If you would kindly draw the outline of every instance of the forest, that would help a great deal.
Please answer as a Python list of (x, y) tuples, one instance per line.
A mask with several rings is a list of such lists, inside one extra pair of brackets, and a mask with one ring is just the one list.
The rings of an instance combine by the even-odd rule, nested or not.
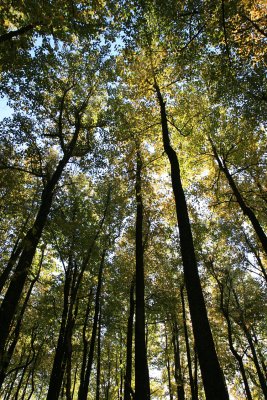
[(1, 0), (0, 5), (0, 157), (0, 399), (6, 400), (267, 400), (267, 191), (267, 120), (267, 0)]

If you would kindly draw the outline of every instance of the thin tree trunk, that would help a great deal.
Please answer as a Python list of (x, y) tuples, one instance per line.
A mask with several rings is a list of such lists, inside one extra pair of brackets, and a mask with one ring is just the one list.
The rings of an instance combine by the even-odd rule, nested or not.
[(184, 275), (193, 330), (206, 397), (207, 400), (228, 400), (229, 397), (224, 378), (219, 362), (216, 351), (208, 319), (207, 312), (199, 277), (192, 235), (186, 200), (181, 180), (179, 162), (176, 153), (172, 147), (170, 142), (167, 117), (164, 101), (155, 77), (154, 85), (160, 107), (164, 150), (165, 150), (171, 165), (171, 175), (173, 191), (175, 199), (177, 217), (180, 236), (180, 244), (184, 270)]
[(61, 319), (61, 324), (57, 344), (53, 365), (50, 377), (49, 387), (47, 395), (47, 400), (57, 400), (59, 397), (63, 379), (64, 373), (63, 363), (65, 352), (65, 342), (67, 319), (69, 311), (69, 299), (72, 277), (71, 265), (72, 263), (70, 259), (67, 270), (64, 287), (64, 294), (63, 307)]
[(254, 255), (257, 261), (261, 271), (264, 279), (265, 279), (265, 283), (267, 284), (267, 272), (265, 266), (264, 266), (260, 256), (258, 252), (253, 245), (246, 234), (243, 232), (245, 239), (245, 240), (248, 245), (250, 249)]
[(88, 340), (86, 336), (86, 332), (88, 321), (92, 303), (93, 288), (91, 288), (89, 293), (86, 311), (84, 320), (83, 329), (83, 336), (82, 334), (83, 342), (83, 353), (81, 369), (80, 376), (80, 386), (82, 381), (84, 381), (86, 366), (87, 357), (88, 353)]
[(98, 317), (99, 317), (100, 298), (102, 283), (102, 276), (104, 264), (105, 256), (107, 250), (105, 249), (103, 250), (98, 275), (98, 283), (96, 293), (94, 314), (93, 325), (91, 336), (89, 353), (85, 372), (83, 381), (80, 382), (80, 384), (78, 396), (78, 400), (87, 400), (88, 391), (93, 360), (97, 330)]
[(122, 355), (121, 351), (122, 351), (120, 348), (120, 382), (119, 399), (122, 400), (123, 400), (123, 389), (124, 379), (123, 375), (122, 360)]
[(127, 340), (126, 349), (127, 347), (126, 354), (126, 370), (125, 374), (124, 393), (124, 400), (131, 400), (132, 370), (132, 343), (133, 334), (134, 312), (134, 299), (135, 279), (135, 275), (132, 279), (130, 290), (130, 297), (129, 301), (130, 305), (129, 310), (129, 314), (127, 326)]
[(232, 326), (229, 314), (228, 308), (228, 304), (226, 305), (225, 306), (224, 295), (224, 286), (222, 282), (221, 282), (215, 272), (214, 265), (213, 267), (213, 263), (211, 260), (210, 265), (212, 272), (212, 274), (216, 281), (218, 285), (220, 293), (220, 309), (227, 323), (228, 339), (230, 349), (233, 355), (237, 361), (239, 366), (239, 368), (243, 381), (247, 400), (253, 400), (246, 375), (244, 366), (242, 358), (235, 348), (233, 343), (232, 332)]
[(244, 366), (242, 358), (235, 348), (233, 344), (232, 335), (232, 330), (231, 323), (229, 315), (226, 311), (221, 309), (226, 320), (227, 321), (228, 335), (229, 346), (231, 351), (233, 355), (236, 359), (238, 363), (240, 372), (243, 380), (247, 400), (253, 400), (246, 375)]
[(27, 368), (30, 363), (31, 355), (29, 354), (26, 361), (25, 365), (22, 371), (20, 379), (18, 384), (17, 389), (14, 396), (14, 400), (16, 400), (20, 399), (20, 395), (19, 393), (22, 386), (22, 385)]
[(78, 365), (77, 363), (75, 370), (74, 377), (73, 387), (72, 391), (71, 400), (73, 400), (75, 391), (76, 383), (77, 379)]
[(182, 305), (183, 325), (185, 338), (186, 350), (188, 367), (191, 396), (192, 400), (198, 400), (198, 396), (195, 389), (194, 379), (193, 374), (191, 356), (188, 331), (186, 320), (186, 312), (184, 294), (184, 286), (183, 284), (180, 288), (181, 299)]
[(143, 215), (142, 192), (141, 181), (142, 163), (140, 151), (137, 150), (136, 182), (135, 184), (136, 202), (136, 312), (135, 335), (135, 396), (136, 400), (150, 400), (150, 395), (149, 374), (147, 360), (147, 355), (145, 331), (145, 312), (144, 289), (145, 291), (144, 282), (144, 262), (143, 258), (144, 254), (143, 241)]
[(24, 400), (26, 395), (27, 388), (31, 373), (31, 371), (29, 371), (25, 382), (24, 385), (23, 391), (21, 396), (20, 400)]
[[(14, 376), (12, 380), (10, 385), (8, 385), (8, 390), (6, 392), (6, 396), (5, 394), (4, 400), (9, 400), (11, 397), (16, 380), (18, 375), (19, 369), (16, 369), (14, 374)], [(22, 357), (21, 358), (22, 360)]]
[(165, 350), (166, 364), (168, 380), (168, 384), (169, 396), (170, 400), (173, 400), (172, 386), (171, 383), (171, 373), (170, 364), (169, 349), (168, 340), (167, 325), (165, 321)]
[(69, 315), (66, 328), (65, 353), (66, 351), (66, 400), (72, 400), (72, 393), (71, 389), (72, 383), (72, 339), (73, 329), (78, 312), (78, 301), (77, 301), (74, 313), (74, 315), (72, 315), (72, 310), (74, 305), (74, 301), (77, 299), (71, 297), (71, 302)]
[(253, 360), (257, 373), (261, 388), (264, 395), (264, 398), (267, 399), (267, 386), (265, 378), (263, 373), (261, 369), (257, 354), (253, 341), (252, 337), (246, 325), (245, 321), (243, 317), (243, 312), (240, 305), (236, 291), (233, 288), (232, 291), (234, 295), (236, 303), (240, 313), (241, 321), (239, 324), (243, 330), (249, 344), (251, 351)]
[(96, 393), (95, 400), (100, 400), (100, 381), (101, 363), (101, 307), (99, 313), (98, 329), (97, 348), (97, 365), (96, 384)]
[(33, 394), (35, 389), (34, 380), (34, 368), (31, 372), (31, 390), (29, 395), (27, 399), (28, 400), (30, 400)]
[(108, 352), (108, 363), (107, 380), (107, 384), (105, 392), (105, 400), (109, 400), (109, 396), (111, 383), (110, 381), (111, 373), (111, 368), (110, 351), (110, 345), (109, 343)]
[(210, 141), (215, 158), (218, 164), (219, 168), (224, 174), (233, 193), (234, 194), (239, 205), (244, 214), (248, 217), (259, 239), (267, 256), (267, 237), (262, 228), (255, 214), (251, 208), (247, 206), (230, 173), (225, 160), (221, 160), (219, 156), (215, 145), (210, 136), (208, 136), (209, 141)]
[[(68, 355), (68, 351), (71, 351), (71, 343), (72, 331), (74, 322), (72, 314), (73, 309), (77, 296), (78, 290), (80, 286), (85, 269), (89, 262), (96, 242), (100, 234), (107, 215), (107, 213), (110, 201), (110, 188), (109, 188), (103, 216), (100, 222), (96, 233), (87, 252), (85, 259), (83, 260), (79, 274), (77, 270), (78, 268), (76, 263), (74, 261), (74, 267), (72, 266), (72, 262), (70, 262), (66, 273), (66, 277), (64, 293), (64, 304), (62, 318), (62, 324), (58, 341), (57, 349), (55, 355), (53, 368), (51, 373), (49, 389), (47, 396), (47, 400), (57, 400), (59, 396), (66, 364), (71, 364), (71, 355)], [(81, 371), (81, 383), (85, 379), (87, 348), (85, 333), (84, 331), (83, 339), (84, 347), (83, 359)], [(66, 392), (67, 400), (71, 398), (70, 384), (71, 374), (70, 368), (68, 367), (66, 379)], [(86, 324), (89, 316), (89, 307), (86, 316)], [(69, 302), (69, 295), (70, 297), (70, 305)]]
[(178, 325), (176, 319), (174, 319), (172, 323), (172, 339), (174, 352), (174, 356), (175, 374), (174, 373), (177, 390), (177, 399), (180, 400), (185, 400), (185, 396), (183, 378), (181, 366), (180, 352), (179, 333)]
[(194, 384), (196, 399), (198, 400), (198, 360), (196, 347), (194, 344)]

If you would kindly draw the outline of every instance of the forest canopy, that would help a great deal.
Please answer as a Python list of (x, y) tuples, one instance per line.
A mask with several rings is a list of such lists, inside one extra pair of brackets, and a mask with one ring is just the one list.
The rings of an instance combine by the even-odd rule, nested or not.
[(0, 108), (0, 211), (0, 398), (4, 400), (205, 400), (267, 400), (267, 308), (267, 206), (266, 178), (267, 88), (266, 70), (267, 6), (265, 0), (208, 0), (84, 1), (68, 0), (18, 1), (2, 0), (0, 7), (0, 88), (1, 104), (7, 103), (8, 116)]

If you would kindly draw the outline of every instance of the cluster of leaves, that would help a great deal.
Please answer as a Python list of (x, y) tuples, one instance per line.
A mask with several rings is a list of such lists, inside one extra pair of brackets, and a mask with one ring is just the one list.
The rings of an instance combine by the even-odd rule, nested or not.
[[(165, 101), (172, 145), (178, 155), (191, 221), (202, 286), (216, 347), (229, 389), (236, 400), (248, 397), (239, 368), (242, 359), (252, 399), (261, 399), (264, 388), (260, 375), (266, 373), (266, 310), (267, 256), (253, 227), (239, 204), (225, 173), (227, 167), (247, 207), (253, 211), (266, 233), (266, 120), (266, 82), (264, 56), (266, 8), (264, 3), (244, 0), (217, 3), (213, 1), (134, 1), (130, 2), (74, 1), (42, 1), (28, 1), (3, 1), (0, 7), (0, 37), (1, 91), (14, 111), (11, 117), (2, 120), (0, 130), (1, 286), (1, 300), (8, 290), (22, 246), (41, 206), (43, 195), (63, 159), (69, 157), (54, 190), (52, 205), (33, 260), (5, 348), (7, 354), (16, 339), (16, 345), (1, 382), (1, 396), (5, 399), (45, 399), (51, 384), (52, 368), (62, 325), (66, 328), (68, 318), (70, 339), (62, 367), (61, 397), (68, 400), (78, 398), (83, 358), (92, 340), (101, 258), (104, 262), (100, 300), (99, 345), (95, 347), (88, 397), (111, 399), (122, 398), (126, 363), (126, 343), (130, 291), (135, 269), (135, 194), (136, 150), (140, 150), (143, 162), (142, 189), (144, 212), (143, 237), (145, 264), (147, 348), (151, 379), (151, 399), (180, 398), (179, 387), (183, 386), (187, 398), (192, 394), (191, 367), (200, 400), (204, 395), (186, 298), (182, 296), (184, 284), (183, 273), (168, 162), (163, 153), (160, 113), (155, 91), (155, 78), (161, 88)], [(7, 265), (12, 267), (6, 277)]]

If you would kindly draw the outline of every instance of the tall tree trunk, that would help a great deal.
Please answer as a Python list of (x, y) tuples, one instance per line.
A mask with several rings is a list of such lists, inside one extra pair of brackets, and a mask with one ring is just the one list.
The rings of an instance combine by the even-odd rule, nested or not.
[(196, 347), (194, 344), (194, 381), (195, 395), (197, 400), (198, 400), (198, 359)]
[(66, 273), (64, 288), (64, 295), (63, 308), (62, 312), (60, 330), (57, 343), (53, 365), (50, 377), (49, 387), (47, 395), (47, 400), (57, 400), (59, 397), (63, 379), (64, 373), (63, 362), (65, 354), (65, 347), (66, 329), (67, 321), (69, 310), (69, 298), (71, 286), (72, 276), (71, 265), (72, 263), (70, 259)]
[(107, 380), (106, 378), (107, 384), (105, 390), (105, 400), (109, 400), (109, 396), (111, 383), (111, 366), (110, 351), (110, 344), (109, 342), (108, 351), (108, 365), (107, 376)]
[(167, 328), (167, 324), (165, 321), (165, 350), (166, 364), (168, 380), (168, 384), (169, 396), (170, 400), (173, 400), (172, 386), (171, 381), (171, 374), (170, 361), (169, 352), (168, 335)]
[(66, 329), (65, 342), (66, 364), (66, 400), (72, 400), (72, 393), (71, 389), (72, 383), (72, 340), (73, 330), (75, 322), (78, 312), (78, 306), (79, 302), (77, 300), (75, 308), (73, 316), (73, 311), (74, 303), (76, 299), (71, 296), (71, 301), (69, 314)]
[(246, 396), (247, 400), (253, 400), (246, 375), (244, 366), (242, 358), (235, 348), (234, 345), (233, 340), (232, 327), (231, 320), (229, 315), (228, 304), (227, 305), (225, 304), (224, 295), (224, 285), (219, 279), (215, 271), (212, 260), (209, 264), (211, 268), (213, 277), (214, 277), (218, 285), (220, 293), (220, 309), (225, 319), (227, 324), (228, 338), (229, 346), (232, 353), (238, 363), (240, 372), (243, 380)]
[(172, 325), (172, 338), (174, 353), (174, 357), (175, 375), (174, 373), (177, 390), (177, 399), (180, 400), (185, 400), (185, 396), (183, 378), (181, 366), (180, 349), (179, 332), (178, 325), (176, 319), (177, 318), (173, 318)]
[(0, 277), (0, 293), (1, 293), (5, 285), (12, 270), (20, 255), (22, 250), (22, 243), (17, 242), (15, 245), (6, 267), (2, 273)]
[(41, 202), (37, 216), (33, 224), (32, 228), (29, 229), (23, 241), (21, 254), (12, 278), (0, 308), (0, 324), (1, 328), (0, 333), (0, 365), (2, 365), (5, 346), (8, 338), (12, 322), (16, 312), (32, 262), (50, 211), (52, 203), (55, 188), (61, 177), (63, 171), (70, 158), (75, 147), (79, 132), (80, 126), (80, 118), (78, 118), (77, 127), (68, 148), (63, 157), (59, 162), (52, 176), (44, 187), (41, 197)]
[(99, 316), (100, 298), (102, 283), (102, 276), (104, 264), (105, 256), (107, 249), (103, 249), (98, 275), (98, 281), (96, 293), (94, 315), (92, 331), (91, 335), (90, 346), (87, 363), (83, 381), (80, 384), (78, 396), (78, 400), (87, 400), (88, 391), (93, 361), (97, 329), (98, 320)]
[(93, 292), (93, 288), (91, 287), (88, 298), (85, 316), (84, 320), (82, 336), (83, 342), (83, 352), (81, 369), (80, 374), (80, 382), (79, 391), (80, 389), (81, 383), (84, 382), (86, 368), (86, 364), (88, 352), (88, 346), (89, 342), (86, 336), (86, 333), (89, 316), (91, 309)]
[[(23, 239), (22, 241), (21, 236), (25, 230), (29, 222), (31, 216), (31, 212), (30, 211), (26, 219), (23, 223), (19, 230), (19, 233), (8, 262), (5, 268), (0, 277), (0, 293), (2, 292), (3, 288), (7, 281), (9, 276), (19, 257), (23, 248), (22, 243), (23, 245)], [(36, 195), (35, 195), (32, 200), (32, 208), (34, 208), (34, 204), (37, 200)]]
[(225, 160), (220, 158), (215, 145), (210, 136), (208, 136), (210, 142), (213, 150), (214, 156), (218, 164), (219, 168), (224, 174), (227, 179), (228, 183), (232, 190), (233, 194), (234, 194), (239, 205), (244, 214), (248, 217), (259, 239), (267, 256), (267, 237), (262, 228), (255, 214), (251, 208), (247, 206), (231, 174), (230, 173)]
[[(13, 377), (10, 384), (9, 384), (4, 397), (4, 400), (9, 400), (11, 398), (13, 391), (14, 385), (15, 387), (15, 382), (16, 382), (19, 371), (19, 369), (16, 369), (14, 372)], [(20, 357), (20, 362), (22, 359), (22, 357)]]
[(99, 313), (98, 330), (97, 349), (97, 366), (96, 385), (96, 393), (95, 400), (100, 400), (100, 381), (101, 363), (101, 307)]
[(76, 386), (77, 377), (78, 367), (79, 366), (77, 363), (75, 370), (73, 384), (71, 399), (72, 400), (74, 399), (74, 395)]
[(135, 275), (132, 279), (130, 290), (130, 296), (129, 303), (130, 303), (128, 321), (127, 325), (127, 329), (126, 360), (125, 382), (124, 385), (124, 400), (131, 400), (131, 393), (132, 387), (131, 389), (132, 371), (132, 340), (133, 334), (134, 312), (134, 299), (135, 279)]
[(40, 262), (39, 269), (35, 277), (32, 281), (28, 290), (21, 309), (17, 320), (12, 341), (6, 352), (4, 354), (4, 361), (2, 365), (1, 367), (0, 365), (0, 388), (1, 388), (6, 375), (6, 372), (9, 366), (12, 357), (19, 338), (20, 331), (23, 319), (24, 314), (30, 298), (31, 293), (35, 284), (39, 277), (42, 264), (44, 255), (44, 251), (43, 250), (42, 255)]
[(147, 354), (145, 332), (145, 312), (144, 289), (144, 262), (143, 258), (144, 254), (143, 241), (143, 215), (142, 192), (141, 181), (142, 163), (140, 151), (137, 149), (136, 176), (135, 190), (136, 196), (136, 312), (135, 335), (135, 400), (149, 400), (150, 398), (149, 371), (148, 373)]
[(186, 312), (184, 294), (184, 286), (183, 284), (180, 288), (180, 292), (182, 305), (183, 325), (185, 338), (186, 350), (188, 367), (191, 396), (192, 400), (198, 400), (198, 396), (195, 389), (195, 385), (194, 380), (192, 367), (191, 354), (190, 349), (189, 338), (186, 320)]
[(14, 400), (19, 400), (21, 398), (20, 394), (20, 390), (22, 386), (23, 381), (28, 367), (32, 360), (32, 359), (30, 352), (27, 358), (26, 362), (22, 370), (21, 375), (16, 391), (14, 395)]
[(172, 147), (170, 142), (167, 117), (164, 101), (155, 77), (154, 84), (160, 108), (163, 140), (164, 149), (170, 162), (171, 168), (171, 175), (173, 191), (175, 199), (176, 209), (180, 239), (180, 244), (184, 270), (185, 282), (194, 335), (206, 397), (207, 400), (228, 400), (229, 398), (223, 374), (218, 359), (210, 327), (205, 303), (199, 277), (188, 211), (180, 174), (180, 168), (178, 158), (176, 153)]
[(242, 328), (245, 335), (249, 344), (249, 346), (251, 350), (253, 360), (257, 373), (261, 388), (264, 395), (265, 400), (267, 400), (267, 384), (263, 373), (260, 365), (255, 347), (253, 341), (253, 339), (244, 319), (243, 315), (243, 311), (240, 305), (236, 291), (232, 289), (238, 309), (240, 313), (240, 320), (239, 324), (241, 328)]

